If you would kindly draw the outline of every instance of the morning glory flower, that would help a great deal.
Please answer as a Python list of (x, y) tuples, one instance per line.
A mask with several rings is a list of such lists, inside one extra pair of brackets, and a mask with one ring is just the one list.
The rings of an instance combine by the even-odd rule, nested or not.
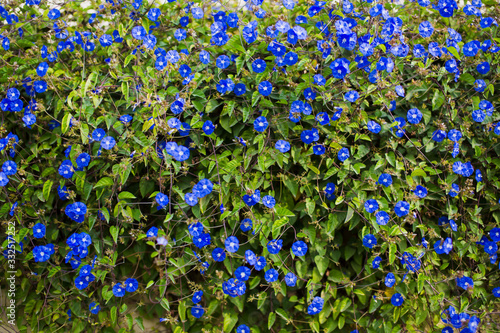
[(235, 253), (239, 248), (239, 240), (234, 236), (229, 236), (225, 241), (225, 246), (227, 251), (231, 253)]
[(420, 23), (419, 27), (419, 31), (420, 35), (424, 38), (430, 37), (432, 34), (434, 30), (434, 29), (432, 25), (429, 21), (424, 21)]
[(101, 142), (101, 147), (107, 150), (109, 150), (113, 148), (116, 144), (116, 142), (114, 138), (110, 136), (107, 136), (103, 138)]
[(372, 213), (378, 210), (379, 206), (378, 202), (374, 199), (370, 199), (366, 201), (364, 205), (365, 210), (369, 213)]
[(38, 239), (38, 238), (42, 238), (45, 237), (46, 229), (45, 225), (42, 224), (42, 223), (38, 223), (34, 225), (32, 229), (33, 233), (33, 236)]
[(474, 285), (474, 284), (473, 280), (470, 277), (464, 276), (460, 278), (458, 278), (456, 279), (457, 285), (458, 286), (465, 290), (472, 289)]
[(370, 234), (368, 234), (363, 237), (363, 245), (371, 249), (372, 248), (376, 245), (377, 245), (377, 240), (374, 235)]
[(322, 311), (323, 307), (324, 301), (321, 297), (314, 297), (313, 301), (312, 302), (308, 307), (308, 313), (309, 315), (313, 315), (317, 314)]
[(375, 214), (377, 224), (381, 225), (385, 225), (389, 222), (390, 218), (389, 214), (387, 212), (383, 211), (380, 211)]
[(392, 305), (400, 307), (398, 306), (401, 306), (403, 304), (404, 300), (403, 296), (399, 293), (395, 293), (391, 298), (391, 301)]
[(212, 252), (212, 258), (217, 262), (221, 262), (225, 260), (226, 256), (224, 249), (216, 247)]
[(140, 26), (134, 26), (136, 27), (132, 28), (132, 35), (135, 39), (139, 40), (143, 40), (146, 37), (147, 33), (144, 27)]
[(423, 115), (419, 109), (417, 108), (413, 108), (407, 111), (407, 119), (409, 123), (414, 124), (419, 124), (422, 119)]
[(350, 91), (346, 93), (345, 96), (344, 96), (347, 101), (354, 103), (359, 97), (359, 93), (356, 91)]
[(254, 122), (254, 129), (258, 132), (262, 132), (267, 128), (269, 124), (265, 116), (259, 116)]
[(132, 278), (128, 278), (125, 282), (125, 288), (127, 292), (135, 292), (138, 288), (138, 282), (136, 279)]
[(389, 288), (393, 287), (396, 281), (395, 276), (392, 272), (391, 272), (387, 274), (384, 281), (384, 284)]
[(419, 197), (422, 198), (426, 197), (428, 192), (426, 188), (420, 185), (417, 185), (415, 189), (414, 191), (413, 189), (414, 194)]
[(370, 120), (369, 122), (368, 120), (367, 126), (368, 130), (373, 133), (377, 134), (381, 131), (381, 127), (380, 124), (372, 120)]
[(405, 216), (409, 213), (410, 205), (408, 202), (404, 201), (398, 201), (400, 202), (396, 203), (394, 210), (397, 216), (401, 217)]
[(247, 281), (250, 277), (251, 271), (248, 267), (244, 266), (241, 266), (237, 268), (234, 273), (236, 279), (240, 281)]
[(274, 197), (270, 195), (267, 195), (262, 198), (262, 200), (265, 207), (270, 208), (270, 209), (274, 207), (276, 203), (276, 201)]
[(382, 260), (383, 259), (379, 256), (378, 256), (374, 258), (372, 262), (372, 268), (374, 269), (378, 269)]
[(303, 256), (307, 253), (308, 247), (306, 243), (302, 241), (297, 241), (293, 243), (292, 247), (292, 251), (294, 255), (299, 256)]
[(273, 89), (273, 88), (272, 84), (268, 81), (262, 81), (258, 86), (258, 90), (261, 95), (265, 96), (269, 96), (271, 93)]
[(265, 272), (265, 278), (267, 282), (271, 283), (277, 281), (279, 274), (275, 269), (271, 268)]
[(388, 187), (393, 183), (391, 175), (384, 173), (380, 175), (378, 180), (378, 184), (380, 184), (386, 187)]
[(281, 152), (284, 153), (288, 152), (290, 149), (290, 143), (284, 140), (278, 140), (275, 144), (275, 148)]
[(346, 148), (341, 148), (338, 153), (338, 157), (341, 162), (343, 162), (349, 158), (350, 156), (349, 150)]
[(126, 291), (124, 287), (120, 284), (115, 284), (117, 285), (114, 285), (112, 290), (115, 297), (122, 297), (124, 296)]
[(89, 311), (93, 314), (98, 314), (100, 310), (100, 305), (98, 305), (94, 302), (91, 302), (89, 305)]
[(296, 287), (297, 277), (294, 273), (290, 272), (285, 275), (285, 282), (287, 286), (292, 287)]
[(488, 73), (490, 69), (490, 65), (489, 62), (485, 61), (477, 65), (476, 69), (480, 74), (484, 75)]
[(268, 242), (267, 247), (268, 250), (270, 254), (278, 254), (282, 247), (282, 245), (283, 241), (280, 239), (278, 240), (272, 240)]
[(191, 314), (194, 316), (192, 317), (198, 318), (198, 319), (202, 317), (205, 311), (200, 305), (197, 305), (191, 308)]
[(184, 198), (186, 203), (190, 206), (195, 206), (198, 202), (198, 196), (196, 194), (189, 192), (190, 193), (186, 193)]

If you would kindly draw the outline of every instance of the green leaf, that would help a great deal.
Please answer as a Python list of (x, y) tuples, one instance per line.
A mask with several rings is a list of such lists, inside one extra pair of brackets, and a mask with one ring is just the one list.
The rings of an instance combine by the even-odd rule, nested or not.
[(441, 107), (444, 102), (445, 98), (443, 94), (438, 90), (436, 89), (434, 93), (434, 95), (432, 99), (432, 109), (435, 110), (436, 110)]
[(315, 262), (319, 272), (322, 277), (325, 273), (328, 267), (329, 263), (329, 259), (327, 257), (316, 255), (314, 259)]
[(185, 301), (181, 301), (178, 306), (178, 313), (181, 320), (183, 323), (186, 319), (186, 308)]
[(70, 122), (72, 118), (72, 115), (70, 113), (66, 113), (63, 118), (61, 125), (61, 131), (63, 134), (66, 133), (69, 128)]
[(111, 320), (112, 324), (112, 326), (115, 326), (117, 323), (117, 310), (116, 306), (113, 306), (110, 311)]
[(232, 311), (228, 311), (230, 312), (224, 312), (223, 317), (223, 328), (224, 332), (231, 332), (233, 328), (236, 324), (238, 320), (238, 318), (237, 314)]
[(44, 183), (43, 188), (43, 195), (46, 201), (48, 199), (50, 195), (53, 184), (53, 182), (52, 180), (48, 180)]
[(394, 262), (397, 250), (397, 245), (393, 243), (394, 244), (390, 244), (389, 251), (389, 263), (392, 264)]
[(110, 229), (110, 233), (115, 243), (117, 243), (118, 236), (119, 230), (116, 226), (111, 226)]
[(285, 310), (284, 310), (280, 308), (278, 308), (277, 310), (276, 308), (276, 313), (281, 317), (288, 322), (289, 320), (288, 316)]
[(104, 177), (100, 179), (94, 187), (96, 188), (101, 187), (108, 186), (112, 186), (114, 185), (114, 181), (109, 177)]
[(118, 195), (119, 200), (120, 199), (134, 199), (137, 197), (135, 196), (131, 193), (126, 191), (124, 191), (122, 192)]
[(273, 326), (275, 322), (276, 318), (276, 314), (273, 312), (272, 311), (269, 315), (268, 320), (268, 329), (270, 330)]

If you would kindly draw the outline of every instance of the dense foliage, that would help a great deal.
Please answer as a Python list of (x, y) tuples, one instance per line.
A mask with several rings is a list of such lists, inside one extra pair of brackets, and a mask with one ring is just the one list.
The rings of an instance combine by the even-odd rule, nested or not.
[[(238, 4), (232, 1), (74, 1), (5, 0), (0, 8), (1, 68), (0, 193), (2, 224), (2, 287), (7, 287), (8, 271), (16, 271), (16, 328), (22, 332), (111, 332), (154, 331), (146, 321), (167, 332), (492, 332), (499, 329), (500, 274), (497, 257), (500, 234), (500, 160), (498, 103), (500, 38), (497, 23), (500, 11), (497, 0), (474, 0), (459, 7), (455, 0), (356, 1), (252, 0)], [(10, 330), (15, 327), (4, 318), (2, 325)], [(15, 268), (7, 268), (15, 256)]]

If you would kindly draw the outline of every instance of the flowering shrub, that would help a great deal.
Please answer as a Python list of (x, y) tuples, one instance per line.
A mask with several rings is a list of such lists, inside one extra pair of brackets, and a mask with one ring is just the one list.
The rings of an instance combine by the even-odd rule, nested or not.
[[(2, 46), (0, 67), (2, 123), (0, 130), (3, 268), (9, 258), (15, 258), (17, 312), (14, 324), (21, 332), (108, 332), (153, 331), (143, 320), (148, 319), (169, 332), (486, 332), (498, 328), (500, 277), (497, 258), (500, 233), (498, 116), (500, 39), (497, 35), (500, 9), (496, 0), (475, 0), (460, 7), (454, 0), (357, 1), (249, 0), (240, 4), (226, 1), (160, 1), (53, 2), (9, 0), (0, 5)], [(8, 223), (16, 224), (15, 233), (6, 232)]]

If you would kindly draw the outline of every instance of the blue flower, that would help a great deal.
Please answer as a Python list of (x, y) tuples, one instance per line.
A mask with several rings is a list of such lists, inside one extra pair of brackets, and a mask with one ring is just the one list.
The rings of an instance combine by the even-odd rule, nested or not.
[(349, 158), (350, 156), (349, 150), (346, 148), (341, 148), (338, 153), (338, 157), (341, 162), (343, 162)]
[(408, 122), (412, 124), (417, 124), (421, 121), (423, 116), (420, 110), (416, 108), (411, 108), (413, 109), (408, 110), (407, 115)]
[(244, 266), (241, 266), (236, 269), (234, 274), (236, 279), (240, 281), (246, 281), (250, 278), (251, 272), (251, 271), (248, 267)]
[(17, 164), (13, 161), (9, 160), (5, 162), (4, 163), (2, 166), (2, 171), (5, 175), (10, 176), (16, 174), (17, 170)]
[(198, 291), (197, 291), (193, 294), (192, 299), (193, 303), (196, 304), (200, 302), (202, 298), (203, 294), (203, 292), (204, 291), (200, 290)]
[(474, 284), (473, 280), (470, 277), (464, 276), (460, 278), (458, 278), (456, 279), (457, 285), (463, 289), (465, 290), (472, 289), (474, 285)]
[(415, 189), (414, 191), (413, 189), (414, 194), (419, 197), (422, 198), (426, 197), (428, 192), (426, 188), (420, 185), (417, 185)]
[(419, 31), (420, 35), (424, 38), (430, 37), (432, 34), (434, 30), (434, 29), (432, 25), (429, 21), (424, 21), (420, 23), (419, 27)]
[(265, 116), (260, 116), (254, 121), (253, 126), (254, 124), (254, 129), (258, 132), (263, 132), (268, 126), (269, 125)]
[(377, 245), (377, 240), (374, 235), (370, 234), (368, 234), (363, 237), (363, 245), (371, 249), (372, 248), (376, 245)]
[(254, 266), (257, 271), (261, 271), (267, 264), (265, 257), (261, 256), (260, 255), (257, 259), (257, 261)]
[(384, 173), (380, 175), (378, 180), (378, 184), (380, 184), (386, 187), (388, 187), (393, 183), (391, 175)]
[(168, 196), (160, 192), (156, 195), (155, 199), (159, 206), (157, 208), (159, 211), (162, 207), (163, 208), (169, 203), (169, 199)]
[(290, 143), (284, 140), (278, 140), (275, 144), (275, 148), (281, 152), (284, 153), (288, 152), (290, 149)]
[(373, 133), (377, 134), (381, 131), (381, 127), (380, 124), (372, 120), (370, 120), (369, 122), (368, 120), (367, 126), (368, 130)]
[(197, 305), (191, 308), (191, 314), (196, 318), (201, 318), (203, 315), (205, 311), (200, 305)]
[(451, 190), (449, 191), (449, 195), (452, 197), (456, 197), (460, 191), (459, 185), (454, 183), (451, 186)]
[(403, 304), (404, 300), (403, 296), (399, 293), (395, 293), (391, 298), (391, 301), (392, 305), (400, 307), (398, 306), (401, 306)]
[(374, 199), (370, 199), (366, 201), (364, 205), (365, 210), (369, 213), (372, 213), (378, 210), (379, 206), (378, 202)]
[(205, 178), (205, 179), (200, 180), (193, 188), (193, 192), (198, 198), (202, 198), (206, 196), (212, 192), (213, 188), (213, 183), (209, 180)]
[(379, 256), (378, 256), (374, 258), (372, 262), (372, 268), (374, 269), (378, 269), (382, 260), (383, 259)]
[(33, 233), (33, 236), (36, 238), (41, 238), (45, 237), (46, 229), (45, 225), (41, 223), (38, 223), (34, 225), (32, 229)]
[(328, 194), (333, 194), (335, 190), (335, 184), (331, 183), (327, 183), (325, 187), (325, 193)]
[(206, 121), (205, 121), (202, 127), (203, 130), (206, 135), (211, 135), (214, 131), (215, 127), (212, 122), (213, 121), (208, 120)]
[(138, 282), (136, 279), (132, 278), (128, 278), (125, 282), (125, 288), (127, 292), (135, 292), (138, 288)]
[(268, 81), (262, 81), (258, 86), (258, 90), (261, 95), (265, 96), (269, 96), (271, 93), (273, 89), (273, 88), (272, 84)]
[(290, 272), (285, 275), (285, 282), (287, 286), (292, 287), (296, 287), (297, 277), (294, 273)]
[[(75, 279), (75, 285), (77, 289), (82, 290), (88, 287), (89, 283), (89, 282), (84, 279), (87, 277), (82, 277), (80, 276)], [(113, 290), (114, 292), (114, 289)]]
[(389, 214), (387, 212), (383, 211), (380, 211), (375, 214), (376, 218), (376, 220), (377, 224), (381, 225), (385, 225), (389, 222), (390, 218)]
[(330, 64), (330, 68), (332, 71), (332, 76), (337, 79), (343, 79), (350, 71), (349, 69), (350, 61), (345, 58), (338, 58), (340, 59), (336, 59)]
[(297, 241), (293, 243), (292, 247), (292, 251), (294, 255), (299, 256), (303, 256), (307, 253), (308, 247), (306, 243), (302, 241)]
[(270, 195), (267, 195), (262, 198), (262, 199), (264, 206), (266, 206), (268, 208), (273, 208), (275, 206), (276, 202), (275, 198), (274, 197)]
[(225, 69), (226, 68), (230, 65), (230, 61), (229, 57), (225, 55), (220, 55), (216, 60), (216, 66), (221, 69)]
[(98, 314), (100, 310), (100, 305), (96, 304), (95, 302), (91, 302), (89, 305), (89, 311), (93, 314)]
[(272, 240), (267, 243), (267, 248), (270, 254), (278, 254), (279, 252), (282, 248), (283, 241), (280, 239), (278, 240)]
[(405, 216), (409, 213), (410, 205), (408, 202), (404, 201), (400, 201), (396, 203), (394, 210), (397, 216), (401, 217)]
[(85, 215), (87, 212), (87, 207), (84, 203), (80, 202), (76, 202), (67, 206), (66, 205), (65, 211), (66, 215), (76, 222), (81, 223), (84, 221)]
[(99, 127), (92, 132), (92, 139), (95, 141), (101, 141), (105, 136), (105, 131)]
[(324, 300), (320, 297), (314, 297), (313, 301), (312, 302), (308, 307), (308, 313), (309, 315), (313, 315), (317, 314), (322, 311), (324, 303)]
[(444, 253), (449, 254), (449, 253), (453, 248), (452, 239), (449, 237), (445, 239), (447, 240), (441, 241), (437, 241), (434, 245), (434, 249), (438, 254), (442, 254)]
[(50, 10), (47, 15), (49, 19), (54, 20), (58, 19), (61, 15), (61, 14), (59, 10), (60, 9), (54, 8)]
[(110, 136), (107, 136), (103, 138), (101, 142), (101, 147), (107, 150), (109, 150), (113, 148), (116, 144), (116, 142), (114, 138)]
[(489, 254), (491, 255), (495, 254), (498, 250), (498, 245), (496, 244), (497, 243), (492, 241), (488, 241), (484, 243), (484, 251)]
[(190, 154), (189, 148), (188, 148), (184, 146), (177, 146), (177, 147), (171, 154), (176, 161), (180, 161), (181, 162), (186, 160), (189, 158)]
[(476, 70), (477, 68), (478, 73), (484, 75), (488, 73), (490, 69), (490, 65), (489, 62), (485, 61), (477, 65)]
[(322, 145), (316, 145), (314, 146), (313, 147), (313, 153), (316, 155), (322, 155), (324, 154), (326, 150), (324, 146)]
[(279, 274), (275, 269), (271, 268), (265, 272), (265, 278), (267, 282), (271, 283), (277, 281)]
[(136, 27), (132, 28), (132, 32), (131, 32), (133, 37), (138, 40), (143, 40), (145, 36), (146, 38), (147, 33), (144, 27), (140, 26), (134, 26)]
[(225, 260), (226, 256), (224, 249), (216, 247), (212, 252), (212, 258), (217, 262), (221, 262)]
[(435, 130), (432, 135), (432, 139), (437, 142), (442, 142), (447, 136), (446, 132), (443, 130)]
[(345, 97), (346, 100), (353, 103), (354, 102), (359, 98), (359, 93), (356, 91), (350, 91), (346, 93), (344, 97)]
[(266, 63), (264, 60), (260, 59), (257, 59), (253, 61), (252, 66), (252, 70), (256, 73), (262, 73), (265, 71), (266, 67)]
[(233, 253), (237, 252), (237, 251), (239, 248), (239, 240), (234, 236), (229, 236), (225, 241), (225, 247), (228, 252)]
[(251, 265), (255, 265), (257, 262), (257, 258), (255, 254), (252, 250), (246, 250), (245, 253), (245, 260)]
[(384, 284), (389, 288), (393, 287), (396, 281), (395, 276), (392, 272), (391, 272), (387, 274), (384, 281)]
[(146, 235), (148, 238), (151, 237), (157, 237), (158, 233), (158, 228), (153, 226), (154, 227), (152, 227), (147, 231)]
[(201, 249), (202, 248), (211, 244), (211, 238), (210, 234), (206, 233), (201, 233), (199, 236), (193, 237), (193, 242), (195, 246)]

